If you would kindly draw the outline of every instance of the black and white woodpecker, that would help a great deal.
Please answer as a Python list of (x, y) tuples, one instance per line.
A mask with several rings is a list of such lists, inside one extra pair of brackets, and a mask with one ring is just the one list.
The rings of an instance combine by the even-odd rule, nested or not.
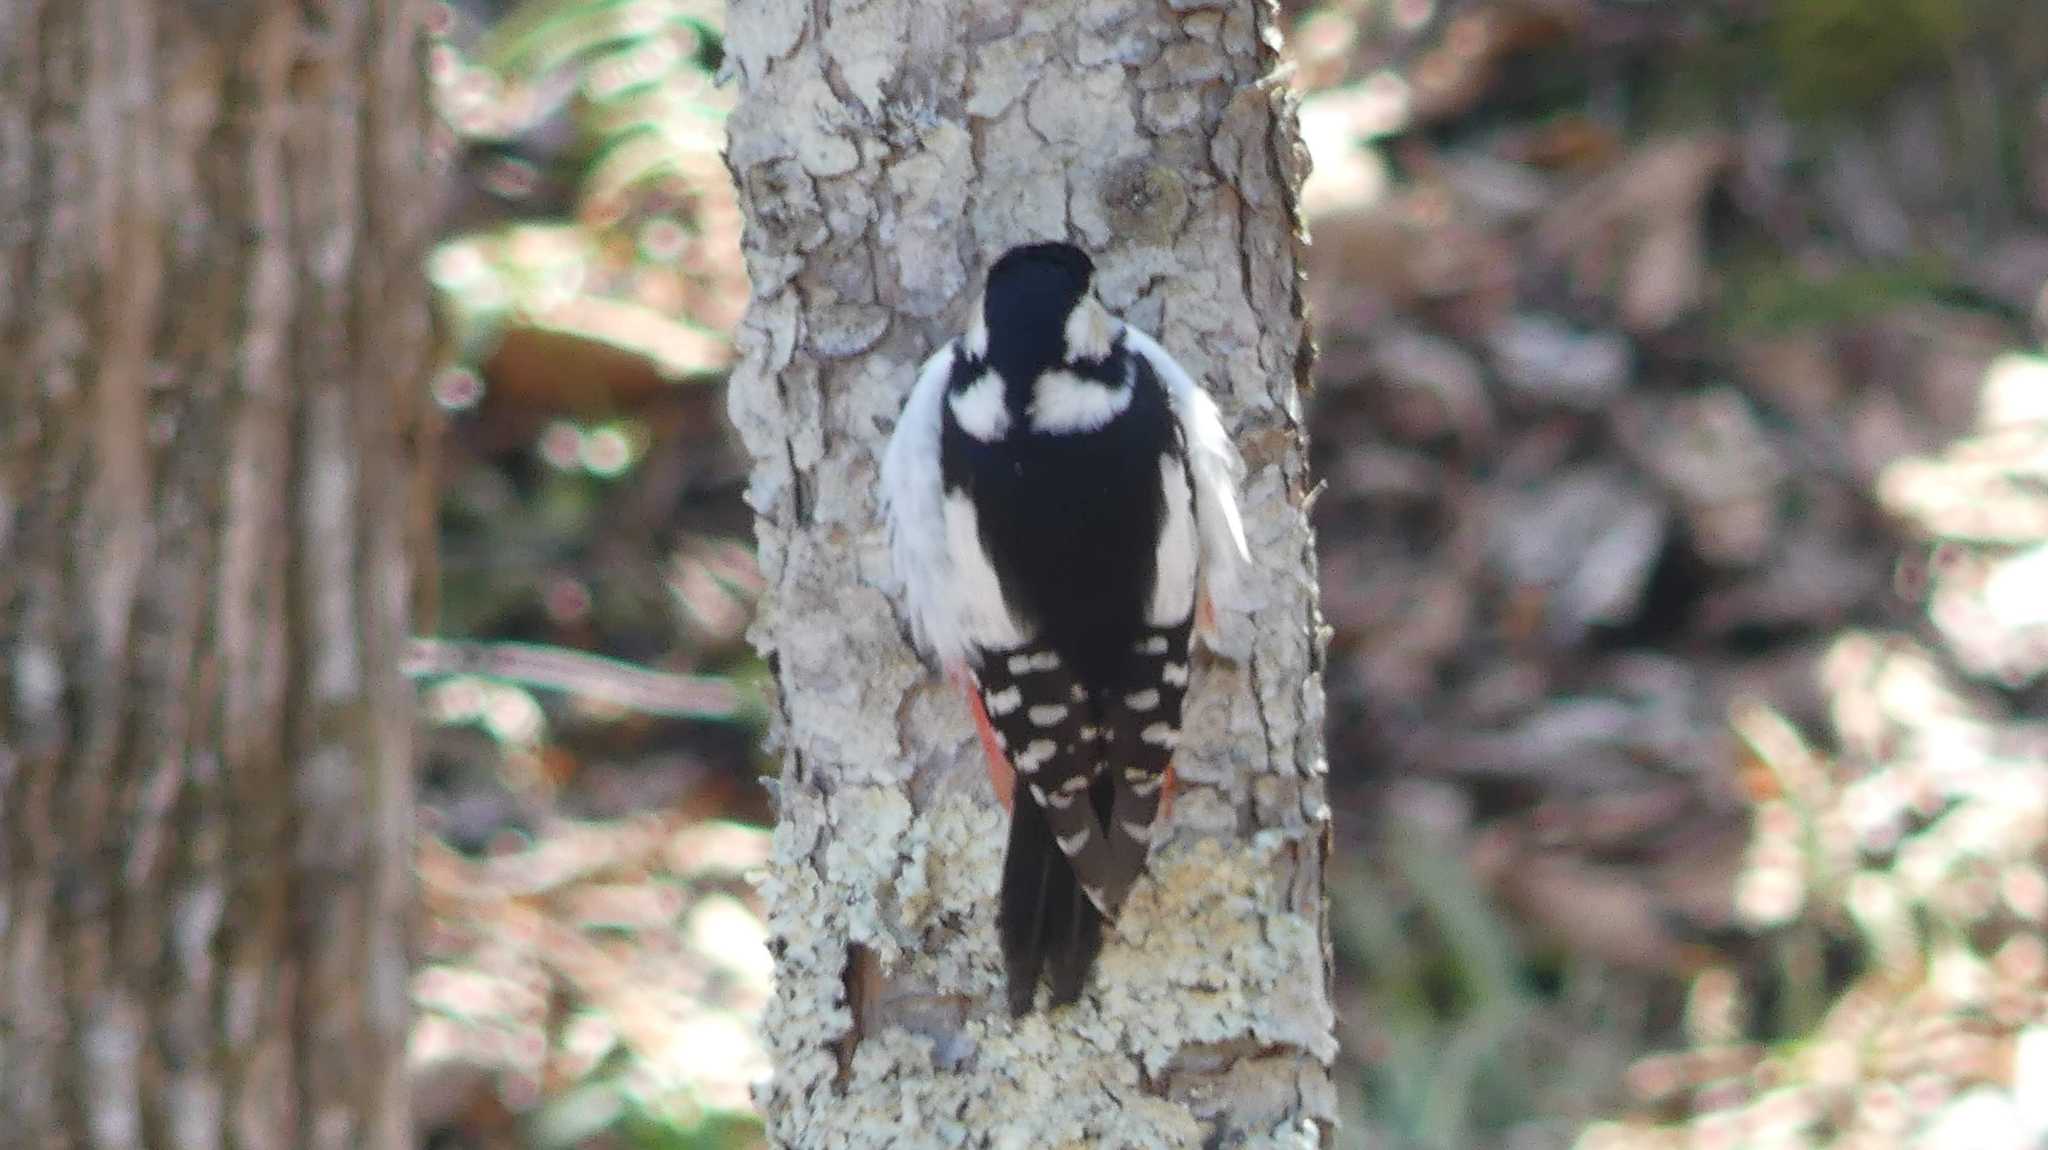
[(1093, 263), (1078, 247), (1053, 241), (1012, 248), (993, 264), (969, 328), (924, 363), (883, 459), (880, 488), (913, 637), (967, 692), (996, 787), (1012, 814), (997, 920), (1013, 1014), (1029, 1012), (1043, 977), (1056, 1007), (1077, 1000), (1101, 946), (1103, 922), (1113, 922), (1146, 861), (1155, 821), (1169, 792), (1195, 633), (1213, 625), (1213, 601), (1229, 598), (1248, 556), (1235, 495), (1240, 463), (1213, 401), (1152, 338), (1110, 316), (1092, 294)]

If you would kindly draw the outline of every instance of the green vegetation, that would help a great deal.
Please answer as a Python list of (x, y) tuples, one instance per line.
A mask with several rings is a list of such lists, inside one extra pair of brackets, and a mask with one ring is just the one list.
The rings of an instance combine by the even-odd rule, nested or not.
[(1772, 9), (1770, 37), (1778, 87), (1788, 111), (1799, 116), (1821, 119), (1864, 113), (1903, 82), (1942, 67), (1972, 30), (1991, 0), (1781, 0)]

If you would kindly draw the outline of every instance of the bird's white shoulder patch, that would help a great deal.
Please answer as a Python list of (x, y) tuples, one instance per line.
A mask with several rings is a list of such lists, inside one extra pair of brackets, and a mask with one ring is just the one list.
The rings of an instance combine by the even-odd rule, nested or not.
[(1043, 372), (1034, 383), (1029, 412), (1033, 431), (1053, 434), (1083, 433), (1102, 427), (1130, 406), (1134, 388), (1128, 379), (1116, 386), (1058, 369)]
[(1008, 434), (1011, 416), (1006, 405), (1005, 380), (991, 367), (965, 387), (949, 395), (947, 402), (955, 421), (967, 434), (984, 443), (995, 442)]

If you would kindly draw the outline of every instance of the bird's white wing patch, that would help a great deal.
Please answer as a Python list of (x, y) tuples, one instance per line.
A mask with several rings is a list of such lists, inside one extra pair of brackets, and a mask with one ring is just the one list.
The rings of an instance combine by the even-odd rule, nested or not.
[(1169, 453), (1160, 457), (1159, 467), (1165, 502), (1165, 516), (1155, 554), (1155, 579), (1147, 620), (1154, 626), (1166, 626), (1186, 619), (1193, 608), (1199, 561), (1194, 509), (1191, 504), (1187, 474), (1179, 460)]
[(1213, 400), (1154, 339), (1132, 326), (1123, 327), (1126, 348), (1146, 358), (1165, 388), (1172, 409), (1182, 428), (1195, 494), (1195, 523), (1201, 542), (1201, 580), (1212, 601), (1222, 606), (1240, 601), (1242, 574), (1250, 559), (1235, 492), (1243, 466)]
[(923, 364), (885, 451), (880, 471), (880, 495), (889, 537), (893, 569), (902, 586), (905, 608), (916, 644), (945, 665), (962, 662), (966, 645), (955, 608), (941, 468), (941, 431), (945, 393), (957, 352), (950, 341)]
[(1004, 600), (1001, 583), (981, 542), (976, 506), (964, 491), (948, 494), (943, 501), (948, 554), (952, 568), (952, 580), (948, 588), (952, 598), (953, 626), (960, 636), (964, 648), (1009, 649), (1023, 645), (1026, 637), (1011, 615)]
[(976, 647), (1015, 647), (1023, 640), (1001, 597), (1000, 588), (981, 544), (973, 506), (964, 496), (949, 500), (944, 490), (941, 460), (942, 431), (948, 384), (958, 351), (950, 341), (924, 363), (885, 451), (880, 472), (880, 494), (889, 537), (892, 566), (902, 586), (903, 603), (916, 645), (944, 666), (966, 663)]

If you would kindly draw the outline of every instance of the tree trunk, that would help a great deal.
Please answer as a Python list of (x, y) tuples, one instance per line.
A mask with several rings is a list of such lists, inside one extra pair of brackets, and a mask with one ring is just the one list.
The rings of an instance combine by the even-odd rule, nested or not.
[[(1050, 3), (740, 0), (729, 18), (728, 67), (741, 86), (728, 157), (747, 214), (746, 253), (755, 289), (730, 402), (755, 464), (751, 493), (770, 592), (757, 640), (775, 662), (784, 768), (774, 863), (766, 880), (780, 979), (765, 1025), (777, 1072), (762, 1098), (774, 1138), (785, 1147), (1327, 1145), (1335, 1102), (1326, 1067), (1334, 1051), (1322, 891), (1325, 832), (1320, 635), (1300, 412), (1307, 360), (1294, 199), (1304, 163), (1285, 86), (1274, 78), (1277, 34), (1269, 0), (1059, 0)], [(1040, 238), (1072, 238), (1097, 256), (1099, 292), (1111, 310), (1152, 333), (1217, 396), (1250, 467), (1243, 495), (1255, 562), (1248, 613), (1223, 620), (1239, 651), (1198, 671), (1178, 763), (1183, 786), (1170, 823), (1080, 1005), (1011, 1022), (1003, 1008), (994, 916), (1004, 817), (982, 773), (967, 709), (950, 686), (916, 662), (887, 594), (893, 583), (874, 496), (879, 453), (925, 354), (962, 328), (982, 269), (1007, 246)]]
[(409, 623), (408, 526), (417, 522), (420, 402), (431, 329), (422, 275), (429, 210), (425, 94), (414, 0), (285, 3), (278, 0), (0, 0), (0, 1115), (0, 1147), (286, 1150), (395, 1150), (410, 1143), (401, 1058), (407, 1023), (411, 699), (397, 666)]

